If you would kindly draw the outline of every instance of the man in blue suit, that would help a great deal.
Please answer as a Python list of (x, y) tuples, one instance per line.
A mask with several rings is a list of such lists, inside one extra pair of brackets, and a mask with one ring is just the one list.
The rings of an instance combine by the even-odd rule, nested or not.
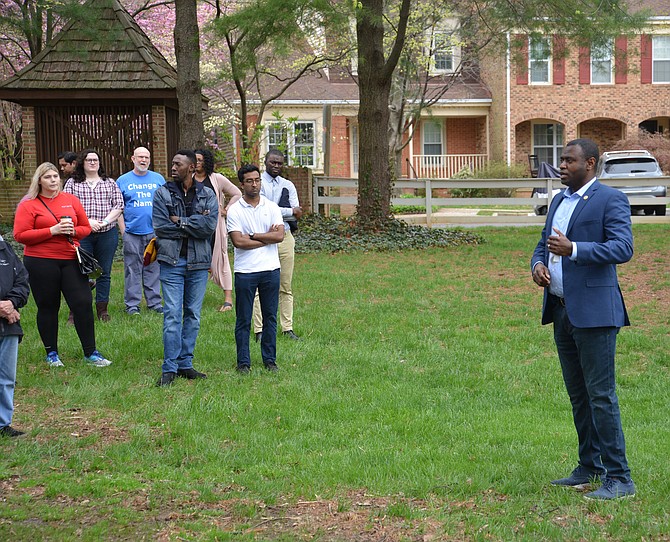
[(584, 496), (588, 498), (606, 500), (635, 495), (635, 486), (631, 478), (625, 451), (625, 444), (615, 386), (615, 360), (616, 338), (620, 327), (630, 324), (617, 278), (616, 265), (629, 261), (633, 254), (633, 240), (628, 199), (622, 192), (599, 183), (594, 176), (599, 154), (597, 145), (589, 139), (578, 139), (568, 142), (561, 156), (560, 171), (562, 183), (568, 188), (552, 200), (542, 234), (531, 261), (532, 276), (535, 283), (544, 289), (542, 324), (554, 323), (554, 336), (566, 388), (572, 405), (573, 417), (579, 441), (579, 464), (568, 477), (552, 481), (553, 485), (583, 489), (593, 481), (602, 480), (602, 486)]

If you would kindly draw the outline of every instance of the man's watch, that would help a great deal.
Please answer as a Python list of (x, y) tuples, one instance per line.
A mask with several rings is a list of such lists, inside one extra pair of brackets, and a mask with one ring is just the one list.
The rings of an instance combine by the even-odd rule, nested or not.
[(249, 234), (249, 238), (253, 240), (255, 235), (255, 233), (253, 232)]

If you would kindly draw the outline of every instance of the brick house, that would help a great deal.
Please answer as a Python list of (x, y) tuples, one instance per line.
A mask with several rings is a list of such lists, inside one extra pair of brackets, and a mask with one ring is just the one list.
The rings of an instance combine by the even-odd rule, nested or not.
[(578, 137), (592, 138), (604, 152), (615, 142), (632, 134), (641, 127), (651, 132), (667, 132), (670, 128), (670, 3), (664, 0), (641, 0), (640, 7), (650, 8), (654, 14), (646, 33), (629, 38), (622, 36), (612, 40), (608, 47), (598, 50), (583, 47), (554, 55), (565, 46), (560, 36), (548, 36), (544, 39), (532, 40), (522, 35), (511, 35), (507, 63), (484, 60), (481, 65), (481, 77), (487, 84), (494, 98), (490, 111), (492, 156), (519, 163), (525, 163), (529, 154), (536, 154), (539, 160), (557, 165), (563, 143)]
[[(590, 137), (604, 150), (641, 127), (652, 132), (670, 130), (670, 3), (665, 0), (641, 0), (638, 5), (651, 9), (654, 14), (647, 33), (629, 38), (619, 37), (601, 51), (581, 48), (557, 55), (566, 45), (559, 35), (531, 41), (527, 36), (510, 34), (507, 58), (482, 58), (476, 67), (456, 76), (449, 90), (432, 106), (423, 112), (420, 121), (408, 128), (413, 140), (403, 150), (401, 175), (407, 178), (421, 177), (448, 178), (464, 167), (479, 168), (491, 160), (527, 164), (529, 153), (556, 166), (564, 142), (577, 137)], [(315, 174), (333, 177), (357, 177), (358, 145), (357, 113), (358, 87), (346, 71), (330, 69), (302, 78), (270, 107), (261, 122), (266, 127), (259, 151), (261, 155), (282, 142), (287, 147), (290, 165), (309, 167)], [(448, 50), (433, 50), (434, 85), (440, 84), (440, 72), (446, 79), (460, 60), (458, 46)]]

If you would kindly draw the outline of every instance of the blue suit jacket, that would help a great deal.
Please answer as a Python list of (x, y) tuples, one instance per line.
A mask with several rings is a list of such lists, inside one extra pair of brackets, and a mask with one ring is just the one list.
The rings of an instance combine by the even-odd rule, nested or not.
[[(572, 215), (565, 235), (573, 242), (577, 242), (577, 258), (574, 262), (568, 257), (562, 257), (563, 282), (565, 305), (569, 319), (573, 326), (580, 328), (607, 327), (621, 327), (630, 324), (617, 278), (616, 265), (630, 260), (633, 255), (633, 241), (628, 198), (620, 191), (602, 184), (596, 180), (579, 201)], [(551, 229), (554, 215), (564, 197), (558, 196), (552, 200), (540, 241), (535, 249), (531, 262), (531, 270), (538, 261), (548, 266), (547, 238), (554, 233)], [(542, 315), (542, 324), (552, 323), (555, 299), (545, 287)]]

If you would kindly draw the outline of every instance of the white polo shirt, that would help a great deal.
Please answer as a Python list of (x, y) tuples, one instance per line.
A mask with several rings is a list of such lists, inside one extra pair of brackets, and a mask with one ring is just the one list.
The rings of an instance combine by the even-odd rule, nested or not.
[[(258, 233), (267, 233), (272, 225), (284, 224), (279, 206), (260, 195), (260, 203), (254, 207), (241, 198), (227, 210), (227, 232), (237, 231), (243, 234)], [(234, 273), (249, 273), (274, 270), (280, 268), (278, 252), (278, 244), (270, 244), (254, 249), (246, 249), (234, 248)]]

